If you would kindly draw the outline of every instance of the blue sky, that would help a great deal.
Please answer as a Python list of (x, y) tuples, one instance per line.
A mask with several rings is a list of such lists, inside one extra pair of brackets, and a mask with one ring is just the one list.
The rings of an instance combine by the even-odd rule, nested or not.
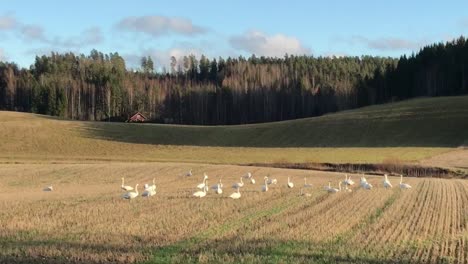
[(188, 54), (205, 54), (210, 57), (249, 55), (281, 56), (285, 53), (294, 54), (307, 54), (317, 56), (344, 55), (364, 55), (397, 56), (418, 51), (421, 46), (435, 42), (446, 41), (461, 35), (468, 36), (468, 1), (378, 1), (298, 1), (293, 0), (283, 1), (218, 1), (143, 1), (4, 1), (0, 8), (0, 60), (14, 61), (25, 68), (32, 64), (36, 55), (48, 54), (52, 51), (83, 53), (87, 54), (94, 48), (103, 52), (117, 52), (126, 58), (128, 67), (136, 67), (141, 56), (151, 55), (157, 65), (167, 65), (171, 56), (178, 58)]

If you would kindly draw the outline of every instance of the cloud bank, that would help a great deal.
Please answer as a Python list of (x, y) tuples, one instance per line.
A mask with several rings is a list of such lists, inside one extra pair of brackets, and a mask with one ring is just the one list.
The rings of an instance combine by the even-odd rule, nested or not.
[(124, 31), (144, 33), (153, 37), (159, 37), (161, 36), (175, 34), (187, 36), (191, 36), (205, 33), (208, 30), (203, 27), (193, 24), (191, 20), (183, 18), (162, 16), (150, 16), (128, 17), (121, 19), (116, 25), (117, 29)]
[(352, 36), (351, 38), (345, 41), (352, 45), (357, 44), (364, 45), (371, 49), (382, 51), (394, 51), (413, 50), (417, 50), (431, 41), (425, 40), (418, 40), (414, 41), (401, 38), (393, 37), (384, 37), (371, 39), (366, 37), (360, 36)]
[(311, 50), (303, 45), (297, 38), (287, 36), (283, 34), (268, 35), (259, 31), (248, 31), (240, 35), (234, 36), (229, 39), (229, 42), (233, 48), (251, 53), (260, 56), (283, 57), (286, 53), (298, 55), (310, 54)]

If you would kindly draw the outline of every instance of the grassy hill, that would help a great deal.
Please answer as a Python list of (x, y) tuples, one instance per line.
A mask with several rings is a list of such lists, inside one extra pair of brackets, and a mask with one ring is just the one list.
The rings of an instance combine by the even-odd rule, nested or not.
[(420, 160), (452, 149), (468, 142), (468, 96), (454, 97), (423, 98), (389, 104), (379, 105), (317, 117), (280, 122), (250, 125), (205, 127), (195, 126), (66, 121), (46, 116), (13, 112), (0, 112), (0, 159), (6, 160), (27, 159), (43, 160), (82, 159), (90, 160), (103, 159), (107, 160), (182, 161), (225, 163), (272, 162), (278, 161), (307, 162), (380, 162), (391, 159), (410, 161)]
[(212, 127), (194, 126), (144, 125), (136, 126), (125, 124), (111, 124), (95, 123), (91, 124), (91, 134), (107, 139), (135, 143), (181, 145), (214, 146), (273, 147), (405, 147), (409, 146), (422, 147), (455, 147), (460, 145), (468, 139), (468, 96), (461, 97), (427, 98), (405, 101), (391, 104), (379, 105), (311, 118), (271, 123), (233, 126), (216, 126)]

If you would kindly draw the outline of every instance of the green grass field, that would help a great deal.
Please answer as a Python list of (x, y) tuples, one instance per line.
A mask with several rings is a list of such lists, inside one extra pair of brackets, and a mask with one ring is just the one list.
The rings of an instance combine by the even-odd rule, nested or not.
[(0, 112), (0, 160), (17, 162), (23, 160), (52, 161), (74, 160), (157, 161), (173, 161), (236, 164), (271, 162), (314, 162), (351, 163), (378, 163), (393, 160), (414, 162), (447, 152), (468, 142), (468, 96), (456, 97), (430, 98), (416, 99), (397, 103), (374, 106), (311, 118), (281, 122), (250, 125), (201, 127), (195, 126), (66, 121), (39, 115), (11, 112)]

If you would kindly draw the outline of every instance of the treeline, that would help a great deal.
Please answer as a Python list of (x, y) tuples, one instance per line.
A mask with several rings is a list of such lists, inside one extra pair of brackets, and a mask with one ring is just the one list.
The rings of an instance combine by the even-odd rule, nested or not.
[(420, 96), (458, 95), (468, 92), (466, 77), (468, 73), (468, 45), (464, 37), (451, 42), (424, 47), (418, 54), (398, 59), (366, 56), (358, 57), (339, 57), (285, 56), (284, 58), (250, 57), (208, 59), (204, 57), (189, 56), (178, 59), (172, 57), (170, 69), (159, 72), (154, 72), (154, 63), (150, 57), (142, 58), (140, 71), (127, 71), (124, 59), (117, 53), (106, 54), (93, 50), (88, 56), (69, 53), (63, 54), (53, 53), (49, 56), (36, 57), (35, 62), (29, 69), (20, 69), (16, 64), (0, 62), (0, 109), (31, 112), (82, 120), (109, 120), (122, 121), (138, 110), (155, 122), (210, 125), (267, 122), (321, 115), (326, 113), (368, 105)]

